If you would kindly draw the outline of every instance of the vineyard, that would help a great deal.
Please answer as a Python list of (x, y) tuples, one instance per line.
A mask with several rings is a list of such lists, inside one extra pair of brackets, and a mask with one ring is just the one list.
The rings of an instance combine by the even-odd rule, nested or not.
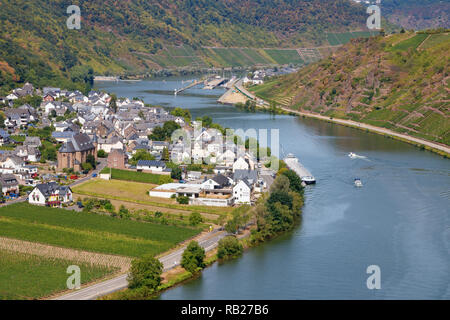
[(88, 251), (132, 257), (137, 257), (147, 254), (155, 255), (169, 250), (181, 242), (198, 234), (201, 230), (197, 229), (140, 222), (81, 212), (77, 213), (62, 209), (55, 209), (34, 206), (22, 203), (0, 208), (0, 236), (51, 245)]
[(81, 273), (81, 284), (88, 283), (112, 273), (117, 269), (113, 268), (91, 264), (73, 260), (65, 260), (58, 258), (40, 256), (8, 251), (0, 249), (0, 300), (10, 300), (14, 299), (27, 300), (42, 298), (67, 289), (66, 281), (68, 277), (67, 268), (72, 265), (76, 265), (80, 267)]

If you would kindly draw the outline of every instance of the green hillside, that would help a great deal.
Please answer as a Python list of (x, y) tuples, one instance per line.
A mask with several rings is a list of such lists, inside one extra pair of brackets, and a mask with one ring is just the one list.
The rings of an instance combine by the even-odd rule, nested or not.
[(331, 56), (307, 67), (294, 74), (275, 79), (252, 89), (259, 97), (293, 109), (322, 114), (337, 118), (350, 119), (408, 134), (425, 139), (450, 145), (450, 77), (449, 73), (450, 55), (450, 37), (448, 30), (440, 32), (436, 31), (428, 33), (404, 33), (383, 37), (353, 40), (348, 44), (340, 48)]
[[(244, 66), (271, 63), (302, 63), (302, 59), (293, 51), (284, 52), (261, 50), (258, 48), (287, 48), (310, 47), (327, 44), (326, 33), (359, 30), (364, 27), (367, 16), (364, 7), (347, 0), (333, 0), (327, 1), (315, 0), (303, 1), (281, 0), (136, 0), (123, 1), (103, 0), (50, 0), (46, 1), (0, 0), (0, 18), (2, 25), (0, 32), (0, 86), (3, 92), (26, 80), (38, 85), (56, 85), (83, 89), (92, 81), (92, 74), (115, 75), (134, 74), (163, 68), (186, 67), (213, 67)], [(68, 6), (73, 4), (81, 7), (81, 30), (69, 30), (65, 24), (69, 16), (66, 11)]]

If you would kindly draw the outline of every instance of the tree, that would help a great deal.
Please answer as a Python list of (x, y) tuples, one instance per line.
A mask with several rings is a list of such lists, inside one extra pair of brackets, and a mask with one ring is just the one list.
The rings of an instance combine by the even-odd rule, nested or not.
[(113, 110), (115, 114), (117, 111), (117, 96), (115, 94), (111, 94), (111, 99), (109, 104), (109, 108)]
[(96, 160), (94, 155), (88, 155), (86, 158), (86, 162), (91, 164), (93, 169), (97, 168), (96, 167)]
[(243, 253), (243, 245), (239, 242), (237, 238), (233, 236), (229, 236), (220, 240), (218, 246), (218, 258), (221, 259), (230, 259), (235, 258), (239, 256)]
[(189, 220), (191, 225), (196, 226), (203, 222), (203, 219), (200, 213), (196, 212), (194, 212), (190, 215)]
[(92, 164), (88, 162), (84, 163), (82, 163), (81, 166), (83, 170), (88, 171), (89, 171), (93, 170)]
[(162, 157), (161, 157), (163, 161), (169, 161), (170, 156), (168, 148), (164, 148), (162, 153)]
[(182, 256), (182, 260), (181, 265), (184, 269), (192, 273), (194, 273), (200, 269), (205, 267), (204, 259), (206, 255), (204, 249), (195, 241), (191, 241), (185, 250)]
[(176, 108), (169, 113), (172, 115), (178, 117), (183, 117), (185, 121), (185, 122), (189, 123), (191, 120), (191, 115), (189, 110), (186, 110), (178, 107)]
[(97, 156), (99, 158), (107, 158), (108, 154), (102, 149), (100, 149), (99, 151), (98, 149)]
[(303, 187), (301, 178), (293, 171), (291, 170), (284, 170), (281, 174), (289, 179), (289, 185), (291, 190), (298, 193), (302, 193), (304, 191), (304, 187)]
[(189, 197), (185, 196), (179, 196), (181, 197), (177, 197), (177, 201), (179, 204), (188, 205), (189, 203)]
[(283, 175), (279, 175), (274, 181), (270, 189), (271, 194), (272, 193), (278, 191), (289, 192), (290, 188), (290, 183), (289, 178)]
[(129, 162), (131, 165), (135, 165), (137, 164), (139, 160), (155, 160), (155, 157), (146, 151), (144, 150), (138, 150), (133, 156), (130, 160)]
[(139, 259), (134, 259), (131, 264), (130, 272), (128, 277), (129, 287), (131, 289), (145, 288), (150, 293), (155, 292), (160, 285), (162, 280), (161, 277), (163, 270), (163, 264), (157, 259), (149, 255), (147, 255)]
[(170, 139), (174, 131), (181, 128), (182, 127), (175, 122), (173, 121), (166, 121), (162, 127), (155, 127), (152, 132), (152, 134), (148, 136), (149, 139), (155, 141), (164, 141)]
[(171, 174), (171, 178), (177, 180), (181, 180), (182, 178), (182, 171), (180, 167), (178, 166), (173, 166), (175, 167), (171, 168), (172, 170)]

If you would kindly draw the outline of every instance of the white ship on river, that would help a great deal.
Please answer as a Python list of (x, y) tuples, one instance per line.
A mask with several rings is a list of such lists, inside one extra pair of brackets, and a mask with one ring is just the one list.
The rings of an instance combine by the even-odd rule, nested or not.
[(316, 180), (314, 176), (299, 162), (299, 159), (292, 154), (288, 154), (284, 161), (289, 169), (294, 171), (302, 180), (305, 184), (315, 184)]

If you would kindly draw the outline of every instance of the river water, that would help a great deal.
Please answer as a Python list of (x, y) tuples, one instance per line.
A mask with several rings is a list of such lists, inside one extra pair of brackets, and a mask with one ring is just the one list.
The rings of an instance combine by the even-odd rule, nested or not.
[[(182, 78), (167, 78), (141, 82), (97, 83), (95, 87), (128, 98), (139, 97), (147, 103), (161, 105), (168, 108), (179, 107), (190, 109), (193, 117), (208, 115), (217, 123), (230, 128), (280, 129), (280, 143), (285, 152), (295, 154), (317, 179), (317, 185), (307, 188), (302, 224), (293, 232), (249, 250), (239, 259), (207, 268), (199, 278), (163, 293), (159, 299), (450, 299), (450, 160), (401, 142), (358, 130), (316, 120), (262, 113), (249, 113), (216, 103), (217, 98), (223, 93), (224, 89), (206, 90), (193, 88), (175, 98), (173, 90), (182, 86)], [(381, 272), (381, 290), (369, 290), (367, 286), (367, 266), (378, 265)], [(352, 180), (356, 177), (362, 178), (364, 188), (355, 188)], [(350, 152), (365, 156), (365, 159), (351, 159), (346, 155)]]

